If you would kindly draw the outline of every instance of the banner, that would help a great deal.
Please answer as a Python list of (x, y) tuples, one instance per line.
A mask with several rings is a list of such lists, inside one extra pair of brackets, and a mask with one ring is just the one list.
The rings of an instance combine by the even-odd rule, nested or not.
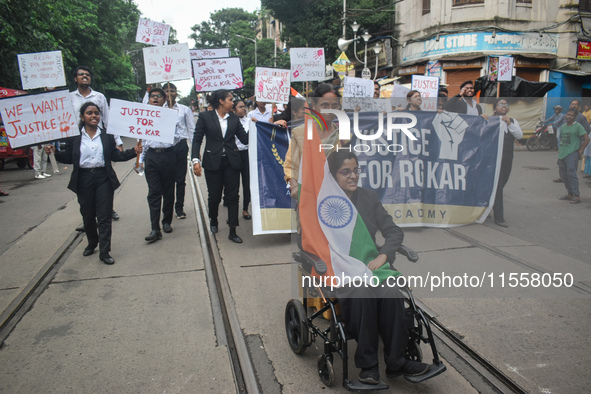
[(162, 46), (143, 48), (146, 82), (147, 84), (187, 79), (191, 78), (190, 56), (189, 51), (188, 44), (177, 44)]
[[(399, 129), (393, 129), (393, 140), (385, 140), (386, 133), (374, 140), (369, 141), (354, 137), (349, 148), (358, 154), (359, 165), (363, 168), (360, 179), (362, 187), (376, 190), (386, 208), (400, 227), (449, 227), (476, 222), (482, 223), (492, 208), (501, 160), (503, 139), (499, 129), (499, 117), (489, 117), (488, 122), (479, 116), (463, 115), (444, 111), (440, 114), (432, 112), (413, 112), (417, 119), (417, 125), (409, 130), (418, 139), (414, 142)], [(374, 134), (378, 129), (378, 113), (359, 113), (358, 127), (362, 134)]]
[(192, 60), (193, 73), (195, 81), (196, 92), (209, 92), (221, 89), (234, 90), (244, 88), (241, 59), (237, 57), (230, 58), (208, 59), (196, 60)]
[(66, 85), (62, 55), (61, 51), (52, 51), (49, 52), (22, 54), (17, 55), (22, 86), (23, 89), (33, 89), (43, 87), (58, 87)]
[(291, 48), (290, 51), (291, 73), (291, 82), (316, 81), (321, 81), (325, 80), (325, 57), (323, 48)]
[(271, 68), (257, 67), (256, 70), (255, 84), (256, 88), (256, 100), (261, 102), (286, 104), (289, 102), (290, 90), (290, 70), (287, 70)]
[(0, 115), (4, 124), (6, 134), (12, 148), (16, 148), (29, 145), (35, 145), (54, 140), (63, 139), (74, 136), (79, 135), (79, 130), (77, 124), (79, 118), (75, 115), (70, 96), (67, 90), (62, 90), (37, 94), (16, 96), (0, 100)]
[(190, 56), (191, 60), (196, 60), (214, 58), (221, 58), (230, 57), (230, 48), (215, 48), (213, 49), (190, 49)]
[(110, 103), (109, 118), (109, 128), (107, 133), (137, 139), (158, 141), (173, 144), (177, 118), (177, 110), (145, 104), (115, 99), (111, 99)]
[(140, 18), (138, 24), (138, 28), (136, 34), (136, 42), (147, 44), (160, 46), (163, 45), (167, 45), (169, 37), (171, 26), (166, 24), (162, 23), (155, 22), (148, 19)]
[(283, 164), (289, 145), (289, 138), (287, 129), (262, 121), (257, 122), (250, 122), (249, 141), (249, 154), (251, 194), (253, 206), (253, 235), (280, 233), (291, 233), (292, 200), (284, 178)]

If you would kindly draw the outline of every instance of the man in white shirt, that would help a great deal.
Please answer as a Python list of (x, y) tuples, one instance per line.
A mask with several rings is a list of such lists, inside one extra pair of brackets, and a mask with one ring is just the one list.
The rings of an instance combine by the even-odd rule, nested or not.
[(268, 122), (272, 122), (273, 115), (272, 111), (267, 109), (266, 102), (256, 101), (256, 108), (248, 113), (247, 117), (254, 122), (261, 121)]
[(174, 179), (176, 186), (176, 196), (175, 211), (178, 219), (185, 219), (186, 215), (184, 211), (184, 201), (185, 193), (187, 166), (188, 148), (187, 141), (192, 144), (195, 125), (192, 111), (186, 106), (176, 102), (177, 94), (177, 89), (175, 85), (168, 82), (164, 84), (163, 89), (167, 96), (167, 101), (163, 106), (177, 110), (177, 122), (175, 130), (175, 142), (178, 138), (177, 144), (173, 148), (175, 158), (174, 171)]

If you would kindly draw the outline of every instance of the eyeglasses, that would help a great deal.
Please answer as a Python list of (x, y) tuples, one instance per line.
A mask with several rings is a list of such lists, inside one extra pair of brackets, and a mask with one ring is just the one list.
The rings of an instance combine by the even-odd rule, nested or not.
[(356, 167), (352, 169), (346, 168), (347, 169), (338, 170), (337, 173), (338, 173), (345, 177), (349, 177), (353, 174), (358, 175), (362, 172), (362, 168), (358, 167)]
[(78, 76), (86, 76), (90, 77), (92, 75), (89, 73), (77, 73)]
[(161, 94), (154, 94), (149, 96), (151, 97), (149, 98), (163, 98), (163, 95)]
[(324, 103), (320, 103), (319, 106), (322, 109), (340, 109), (340, 104), (337, 102), (330, 103), (328, 102), (322, 102)]
[(509, 107), (509, 104), (507, 103), (497, 103), (497, 106), (505, 107)]

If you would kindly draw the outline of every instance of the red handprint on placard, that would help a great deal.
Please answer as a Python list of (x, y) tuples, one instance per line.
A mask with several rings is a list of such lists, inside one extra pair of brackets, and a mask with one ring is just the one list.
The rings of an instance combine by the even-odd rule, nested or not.
[(257, 90), (260, 92), (262, 92), (264, 88), (264, 86), (263, 81), (259, 81), (258, 85), (257, 86)]
[(293, 73), (293, 77), (296, 78), (298, 77), (303, 70), (303, 66), (302, 65), (298, 65), (297, 64), (296, 69)]
[(201, 92), (203, 88), (202, 87), (201, 85), (197, 84), (195, 86), (197, 92)]
[(146, 43), (150, 42), (150, 38), (146, 36), (143, 36), (142, 39), (142, 41)]
[(242, 88), (243, 87), (243, 83), (241, 79), (238, 77), (234, 77), (232, 80), (232, 81), (238, 88)]
[(165, 57), (164, 59), (163, 57), (164, 67), (162, 66), (160, 67), (163, 67), (165, 72), (169, 73), (171, 72), (173, 60), (169, 57)]
[(313, 55), (314, 60), (318, 60), (319, 58), (323, 56), (323, 49), (319, 49), (316, 53), (315, 51)]
[(71, 120), (72, 116), (70, 113), (65, 113), (60, 116), (58, 116), (59, 126), (60, 124), (60, 130), (63, 134), (67, 134), (70, 129)]

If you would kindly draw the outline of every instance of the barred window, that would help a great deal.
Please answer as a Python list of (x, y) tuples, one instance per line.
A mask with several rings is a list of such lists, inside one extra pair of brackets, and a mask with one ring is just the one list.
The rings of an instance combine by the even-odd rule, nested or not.
[(423, 0), (423, 2), (422, 15), (426, 15), (426, 14), (430, 13), (431, 0)]
[(483, 4), (484, 2), (484, 0), (453, 0), (453, 6), (457, 6), (471, 4)]
[(579, 10), (582, 12), (591, 12), (591, 0), (579, 0)]
[(531, 4), (532, 2), (532, 0), (516, 0), (516, 3), (524, 3)]

